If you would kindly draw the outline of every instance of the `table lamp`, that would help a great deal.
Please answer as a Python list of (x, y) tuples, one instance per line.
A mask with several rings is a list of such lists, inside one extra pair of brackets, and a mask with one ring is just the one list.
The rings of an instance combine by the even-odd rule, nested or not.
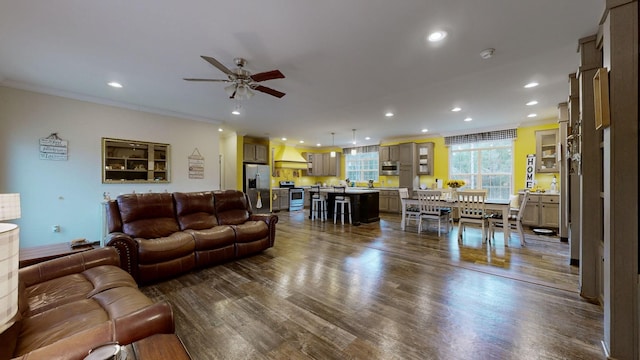
[[(18, 284), (19, 240), (19, 229), (16, 224), (0, 223), (0, 334), (7, 329), (15, 322), (15, 318), (18, 308)], [(21, 214), (20, 207), (20, 198), (19, 194), (0, 194), (0, 221), (16, 219), (20, 218)]]

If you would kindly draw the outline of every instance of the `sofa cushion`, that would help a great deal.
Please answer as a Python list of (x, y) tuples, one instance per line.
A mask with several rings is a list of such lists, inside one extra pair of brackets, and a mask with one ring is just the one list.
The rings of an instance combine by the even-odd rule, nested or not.
[(85, 270), (84, 272), (64, 276), (36, 284), (25, 289), (24, 293), (28, 306), (28, 310), (27, 314), (31, 316), (49, 309), (68, 303), (89, 297), (96, 293), (116, 287), (128, 287), (136, 289), (137, 285), (134, 279), (127, 273), (115, 266), (111, 265), (104, 265)]
[(193, 253), (195, 249), (195, 243), (193, 237), (189, 234), (185, 232), (177, 232), (165, 237), (145, 239), (146, 238), (136, 238), (135, 240), (138, 244), (138, 260), (140, 264), (152, 264), (174, 259)]
[(219, 224), (214, 213), (213, 196), (212, 192), (199, 192), (183, 193), (177, 192), (173, 194), (175, 203), (178, 222), (181, 230), (190, 229), (200, 230), (211, 228)]
[(233, 225), (242, 224), (246, 222), (251, 214), (250, 209), (251, 208), (246, 196), (243, 192), (234, 190), (227, 190), (225, 191), (216, 191), (214, 194), (214, 202), (215, 212), (219, 223)]
[(192, 235), (195, 241), (195, 247), (196, 251), (221, 248), (235, 243), (236, 239), (236, 235), (234, 229), (228, 225), (220, 225), (215, 227), (203, 230), (186, 230), (186, 232)]
[(236, 243), (243, 243), (255, 241), (263, 239), (269, 237), (269, 229), (267, 225), (264, 221), (248, 221), (243, 224), (235, 225), (236, 235)]
[(124, 271), (120, 268), (115, 266), (100, 266), (85, 270), (82, 274), (93, 284), (93, 290), (87, 294), (87, 298), (103, 291), (118, 287), (127, 287), (137, 289), (137, 284), (131, 275)]
[(86, 295), (94, 289), (90, 281), (80, 273), (68, 275), (39, 283), (25, 289), (25, 293), (28, 303), (29, 310), (27, 315), (32, 316), (41, 313), (45, 311), (59, 306), (86, 298)]
[(89, 299), (83, 299), (52, 308), (31, 317), (23, 318), (20, 335), (18, 340), (15, 354), (16, 356), (24, 354), (36, 349), (53, 343), (74, 334), (91, 328), (109, 320), (108, 315), (97, 301)]
[(146, 193), (142, 194), (127, 194), (118, 196), (117, 200), (121, 218), (123, 232), (133, 237), (146, 238), (159, 238), (168, 236), (180, 230), (175, 215), (172, 195), (168, 193)]
[(151, 300), (136, 288), (126, 287), (117, 287), (95, 294), (91, 299), (96, 300), (108, 315), (110, 319), (115, 319), (129, 314), (140, 309), (144, 308), (153, 304)]

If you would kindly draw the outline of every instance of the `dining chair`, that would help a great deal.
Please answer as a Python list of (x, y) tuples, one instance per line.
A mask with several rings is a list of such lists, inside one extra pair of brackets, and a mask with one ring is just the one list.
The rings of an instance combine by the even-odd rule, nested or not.
[(312, 203), (311, 206), (311, 220), (318, 219), (322, 221), (327, 220), (327, 204), (325, 195), (321, 194), (320, 190), (320, 186), (311, 186), (310, 190)]
[(419, 218), (418, 233), (422, 233), (422, 224), (423, 220), (438, 220), (438, 237), (441, 233), (442, 221), (444, 219), (447, 226), (447, 232), (449, 232), (452, 226), (451, 209), (443, 207), (443, 203), (442, 192), (438, 190), (417, 190), (420, 213)]
[(409, 199), (409, 193), (408, 188), (398, 188), (399, 196), (403, 205), (406, 209), (405, 210), (405, 218), (402, 220), (405, 222), (405, 226), (408, 224), (409, 220), (413, 220), (416, 225), (418, 224), (420, 215), (420, 210), (419, 206), (411, 205), (404, 205), (403, 200)]
[(485, 203), (487, 192), (486, 190), (457, 190), (457, 205), (459, 210), (458, 233), (458, 239), (461, 243), (467, 223), (468, 224), (480, 225), (482, 229), (482, 235), (483, 243), (485, 240), (485, 229), (487, 226), (487, 217), (485, 209)]
[[(348, 214), (349, 223), (352, 223), (351, 210), (351, 204), (349, 196), (345, 195), (346, 191), (346, 187), (342, 186), (334, 186), (333, 188), (336, 193), (334, 201), (334, 224), (336, 224), (338, 207), (340, 204), (341, 223), (344, 224), (344, 215), (347, 210)], [(345, 206), (347, 208), (345, 211)]]
[(505, 221), (503, 218), (502, 213), (497, 214), (493, 214), (488, 217), (488, 230), (490, 238), (493, 239), (494, 237), (495, 227), (500, 226), (498, 227), (510, 226), (511, 230), (512, 229), (516, 228), (520, 235), (520, 242), (523, 247), (525, 244), (525, 239), (522, 221), (522, 218), (524, 214), (526, 205), (529, 197), (529, 190), (526, 190), (524, 194), (523, 199), (519, 206), (515, 211), (512, 209), (509, 214), (509, 218)]

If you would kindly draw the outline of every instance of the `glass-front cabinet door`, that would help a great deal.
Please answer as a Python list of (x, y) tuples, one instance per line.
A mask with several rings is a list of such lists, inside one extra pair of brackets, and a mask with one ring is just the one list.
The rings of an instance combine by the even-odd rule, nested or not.
[(558, 159), (558, 129), (551, 129), (549, 130), (544, 130), (536, 131), (536, 172), (541, 173), (555, 173), (559, 172)]

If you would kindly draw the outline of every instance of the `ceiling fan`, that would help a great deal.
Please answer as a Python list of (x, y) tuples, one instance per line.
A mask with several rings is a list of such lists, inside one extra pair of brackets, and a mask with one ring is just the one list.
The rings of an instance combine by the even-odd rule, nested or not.
[(285, 93), (279, 91), (259, 84), (258, 83), (263, 81), (281, 78), (285, 77), (279, 70), (275, 70), (253, 74), (243, 68), (246, 64), (246, 60), (242, 58), (234, 58), (237, 68), (232, 71), (214, 58), (206, 56), (200, 56), (206, 61), (220, 70), (227, 75), (228, 79), (213, 79), (183, 78), (187, 81), (197, 81), (220, 82), (230, 83), (230, 85), (225, 87), (225, 91), (229, 94), (230, 98), (239, 100), (251, 98), (254, 95), (252, 89), (280, 98), (284, 97)]

